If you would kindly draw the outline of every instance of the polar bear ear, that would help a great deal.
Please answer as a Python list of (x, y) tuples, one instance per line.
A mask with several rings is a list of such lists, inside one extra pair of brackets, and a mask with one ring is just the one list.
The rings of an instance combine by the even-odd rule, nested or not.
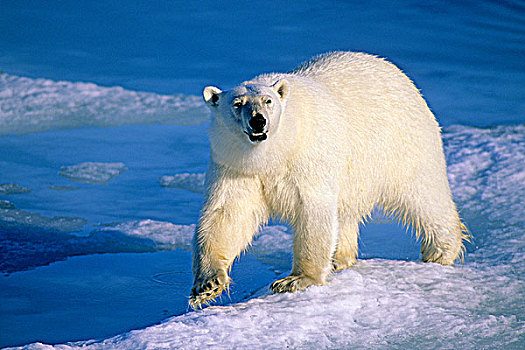
[(222, 92), (223, 91), (218, 88), (213, 86), (208, 86), (204, 88), (203, 93), (203, 97), (206, 103), (210, 106), (216, 107), (218, 105), (219, 97), (219, 96)]
[(279, 79), (272, 87), (278, 94), (280, 96), (280, 100), (283, 101), (288, 97), (289, 91), (289, 82), (285, 79)]

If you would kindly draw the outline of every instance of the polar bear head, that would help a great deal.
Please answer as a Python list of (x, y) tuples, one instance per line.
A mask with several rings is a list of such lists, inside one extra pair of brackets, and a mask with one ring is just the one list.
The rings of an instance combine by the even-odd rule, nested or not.
[(274, 134), (279, 126), (285, 103), (289, 93), (289, 82), (285, 79), (280, 79), (272, 85), (254, 84), (248, 83), (242, 84), (228, 91), (223, 91), (218, 88), (213, 86), (209, 86), (204, 89), (203, 94), (204, 100), (211, 110), (214, 116), (216, 122), (220, 124), (230, 132), (251, 145), (257, 145), (264, 142)]

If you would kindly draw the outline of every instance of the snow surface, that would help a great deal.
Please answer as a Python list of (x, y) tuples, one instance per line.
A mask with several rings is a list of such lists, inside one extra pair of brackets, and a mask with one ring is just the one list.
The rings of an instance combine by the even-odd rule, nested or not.
[[(77, 348), (98, 349), (189, 349), (217, 347), (263, 349), (298, 348), (427, 348), (431, 349), (448, 348), (472, 348), (516, 346), (525, 333), (515, 316), (496, 315), (480, 310), (496, 296), (492, 288), (497, 287), (506, 292), (513, 292), (516, 285), (506, 286), (504, 281), (494, 280), (490, 272), (481, 273), (474, 269), (443, 268), (435, 265), (430, 266), (420, 263), (371, 260), (360, 262), (354, 269), (340, 273), (325, 287), (313, 287), (301, 293), (278, 295), (266, 295), (266, 287), (260, 292), (261, 296), (246, 302), (224, 307), (209, 308), (199, 312), (191, 312), (171, 319), (161, 324), (139, 331), (134, 331), (102, 341), (94, 341), (53, 346), (35, 344), (25, 349), (73, 349)], [(480, 289), (473, 290), (472, 280), (488, 279), (489, 285)]]
[(17, 134), (89, 126), (112, 126), (136, 124), (170, 123), (184, 125), (194, 125), (204, 123), (207, 119), (207, 114), (202, 100), (196, 96), (174, 95), (160, 95), (152, 93), (131, 91), (118, 87), (102, 87), (95, 84), (78, 82), (74, 83), (65, 81), (57, 82), (45, 79), (33, 79), (0, 73), (0, 135)]

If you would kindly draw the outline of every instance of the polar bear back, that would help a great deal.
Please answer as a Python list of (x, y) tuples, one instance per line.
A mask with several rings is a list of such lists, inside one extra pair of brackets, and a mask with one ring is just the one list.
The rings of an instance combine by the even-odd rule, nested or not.
[[(367, 134), (358, 136), (360, 141), (364, 141), (380, 150), (377, 156), (394, 151), (409, 151), (418, 149), (424, 152), (442, 151), (440, 129), (436, 120), (419, 91), (412, 82), (401, 70), (391, 63), (381, 58), (363, 53), (349, 52), (334, 52), (317, 56), (299, 66), (290, 72), (291, 75), (303, 77), (319, 84), (326, 88), (343, 109), (343, 115), (339, 117), (347, 119), (349, 126), (354, 127)], [(366, 155), (372, 156), (367, 148)], [(435, 156), (440, 159), (440, 154)]]
[[(352, 52), (333, 52), (317, 56), (299, 66), (289, 73), (308, 78), (323, 85), (347, 107), (352, 106), (356, 107), (363, 106), (368, 109), (369, 113), (356, 113), (362, 115), (377, 114), (373, 117), (395, 116), (401, 119), (408, 119), (412, 123), (424, 120), (432, 125), (437, 126), (435, 119), (418, 90), (412, 82), (401, 70), (391, 63), (381, 58), (364, 53)], [(402, 112), (397, 116), (396, 112)]]
[[(332, 115), (327, 119), (343, 118), (346, 122), (337, 121), (338, 129), (334, 130), (337, 135), (347, 138), (346, 142), (349, 152), (349, 170), (362, 186), (371, 186), (360, 189), (372, 196), (381, 196), (381, 192), (394, 193), (395, 187), (402, 192), (416, 182), (424, 188), (423, 182), (428, 182), (428, 188), (444, 189), (442, 195), (449, 195), (445, 161), (443, 153), (439, 125), (420, 93), (413, 83), (401, 70), (391, 63), (378, 57), (362, 53), (346, 52), (334, 52), (317, 56), (295, 68), (289, 74), (310, 80), (326, 88), (333, 97), (330, 101), (337, 101), (343, 112)], [(337, 136), (331, 135), (332, 140)]]

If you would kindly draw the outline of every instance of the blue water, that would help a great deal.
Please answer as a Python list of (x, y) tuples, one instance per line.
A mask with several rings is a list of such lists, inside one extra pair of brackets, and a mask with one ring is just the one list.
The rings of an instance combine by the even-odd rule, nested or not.
[[(2, 169), (2, 183), (17, 183), (33, 190), (27, 195), (5, 199), (16, 199), (17, 206), (43, 215), (52, 216), (58, 212), (69, 216), (86, 218), (91, 222), (99, 223), (143, 219), (172, 221), (182, 224), (196, 223), (200, 206), (200, 196), (180, 191), (167, 191), (159, 186), (158, 181), (164, 175), (182, 172), (205, 172), (209, 150), (205, 126), (163, 126), (126, 126), (115, 128), (76, 129), (65, 132), (61, 131), (31, 134), (22, 136), (10, 136), (0, 137), (0, 149), (4, 150), (0, 162)], [(111, 181), (111, 186), (101, 186), (102, 191), (96, 191), (97, 186), (90, 184), (74, 183), (58, 174), (61, 167), (94, 160), (101, 162), (123, 162), (127, 169), (124, 173)], [(48, 186), (69, 186), (74, 186), (75, 190), (69, 191), (54, 191)], [(170, 209), (162, 213), (152, 212), (147, 209), (162, 206)], [(46, 200), (52, 194), (54, 202), (50, 207)]]
[[(209, 149), (204, 116), (195, 114), (196, 125), (126, 125), (126, 106), (101, 98), (101, 106), (83, 106), (82, 89), (71, 97), (62, 91), (54, 95), (43, 95), (43, 87), (58, 81), (95, 83), (100, 86), (120, 86), (130, 91), (149, 91), (156, 100), (167, 94), (200, 95), (203, 86), (211, 84), (226, 88), (262, 72), (287, 71), (314, 54), (334, 50), (353, 50), (378, 54), (397, 64), (416, 82), (446, 132), (447, 161), (460, 165), (450, 170), (456, 201), (477, 239), (467, 248), (476, 257), (469, 267), (484, 269), (498, 267), (500, 254), (506, 265), (524, 246), (519, 240), (524, 229), (519, 218), (523, 211), (514, 198), (507, 205), (494, 201), (497, 212), (508, 209), (508, 223), (492, 215), (482, 203), (492, 200), (491, 194), (523, 182), (520, 129), (447, 129), (454, 124), (484, 127), (525, 123), (525, 3), (521, 1), (413, 1), (323, 2), (173, 1), (16, 1), (0, 0), (0, 71), (8, 75), (32, 78), (23, 88), (24, 96), (41, 96), (46, 104), (18, 101), (26, 121), (16, 133), (0, 136), (0, 184), (14, 183), (32, 190), (25, 194), (0, 194), (0, 289), (0, 347), (26, 344), (35, 341), (51, 343), (103, 338), (161, 322), (169, 316), (186, 313), (186, 295), (191, 287), (188, 244), (161, 245), (155, 238), (130, 236), (129, 232), (115, 228), (120, 223), (159, 221), (160, 233), (172, 232), (170, 224), (185, 225), (187, 232), (197, 220), (202, 196), (197, 193), (160, 187), (160, 177), (184, 172), (199, 174), (206, 170)], [(231, 298), (225, 298), (224, 305), (246, 299), (289, 267), (291, 255), (277, 249), (266, 256), (249, 253), (235, 267)], [(361, 258), (418, 261), (418, 246), (415, 238), (389, 221), (363, 228), (360, 249)], [(127, 170), (104, 185), (77, 183), (59, 175), (60, 168), (86, 162), (124, 163)], [(503, 297), (493, 302), (495, 315), (510, 315), (515, 317), (501, 344), (523, 326), (524, 309), (519, 295), (508, 296), (519, 306), (508, 310)], [(71, 100), (71, 127), (33, 134), (48, 115), (52, 117), (55, 97), (62, 117), (67, 117), (67, 103)], [(93, 125), (125, 125), (118, 127), (84, 127), (81, 116), (86, 111), (121, 120)], [(501, 278), (523, 279), (521, 264), (502, 274)], [(500, 154), (498, 146), (508, 139), (517, 154)], [(488, 190), (471, 200), (463, 186)], [(506, 238), (496, 251), (499, 258), (491, 261), (487, 248)], [(497, 164), (514, 165), (511, 156), (517, 163), (508, 179)], [(488, 133), (497, 134), (494, 148), (490, 141), (474, 142)], [(501, 237), (490, 237), (485, 228), (502, 227)], [(7, 93), (0, 88), (0, 125), (6, 109), (1, 104)], [(492, 171), (503, 174), (494, 187)], [(116, 103), (114, 115), (103, 106)], [(472, 289), (481, 288), (486, 282), (482, 280)], [(462, 178), (473, 169), (471, 179)]]
[(0, 9), (0, 70), (16, 75), (72, 81), (88, 81), (107, 86), (119, 85), (130, 89), (167, 93), (200, 94), (203, 86), (213, 84), (229, 87), (262, 72), (286, 71), (315, 54), (332, 50), (355, 50), (377, 54), (388, 58), (405, 70), (423, 92), (442, 124), (487, 125), (524, 122), (525, 96), (523, 85), (525, 78), (525, 5), (522, 1), (387, 1), (347, 2), (333, 1), (311, 2), (284, 1), (257, 3), (250, 1), (115, 1), (102, 3), (85, 0), (71, 2), (53, 1), (15, 1), (1, 0)]

